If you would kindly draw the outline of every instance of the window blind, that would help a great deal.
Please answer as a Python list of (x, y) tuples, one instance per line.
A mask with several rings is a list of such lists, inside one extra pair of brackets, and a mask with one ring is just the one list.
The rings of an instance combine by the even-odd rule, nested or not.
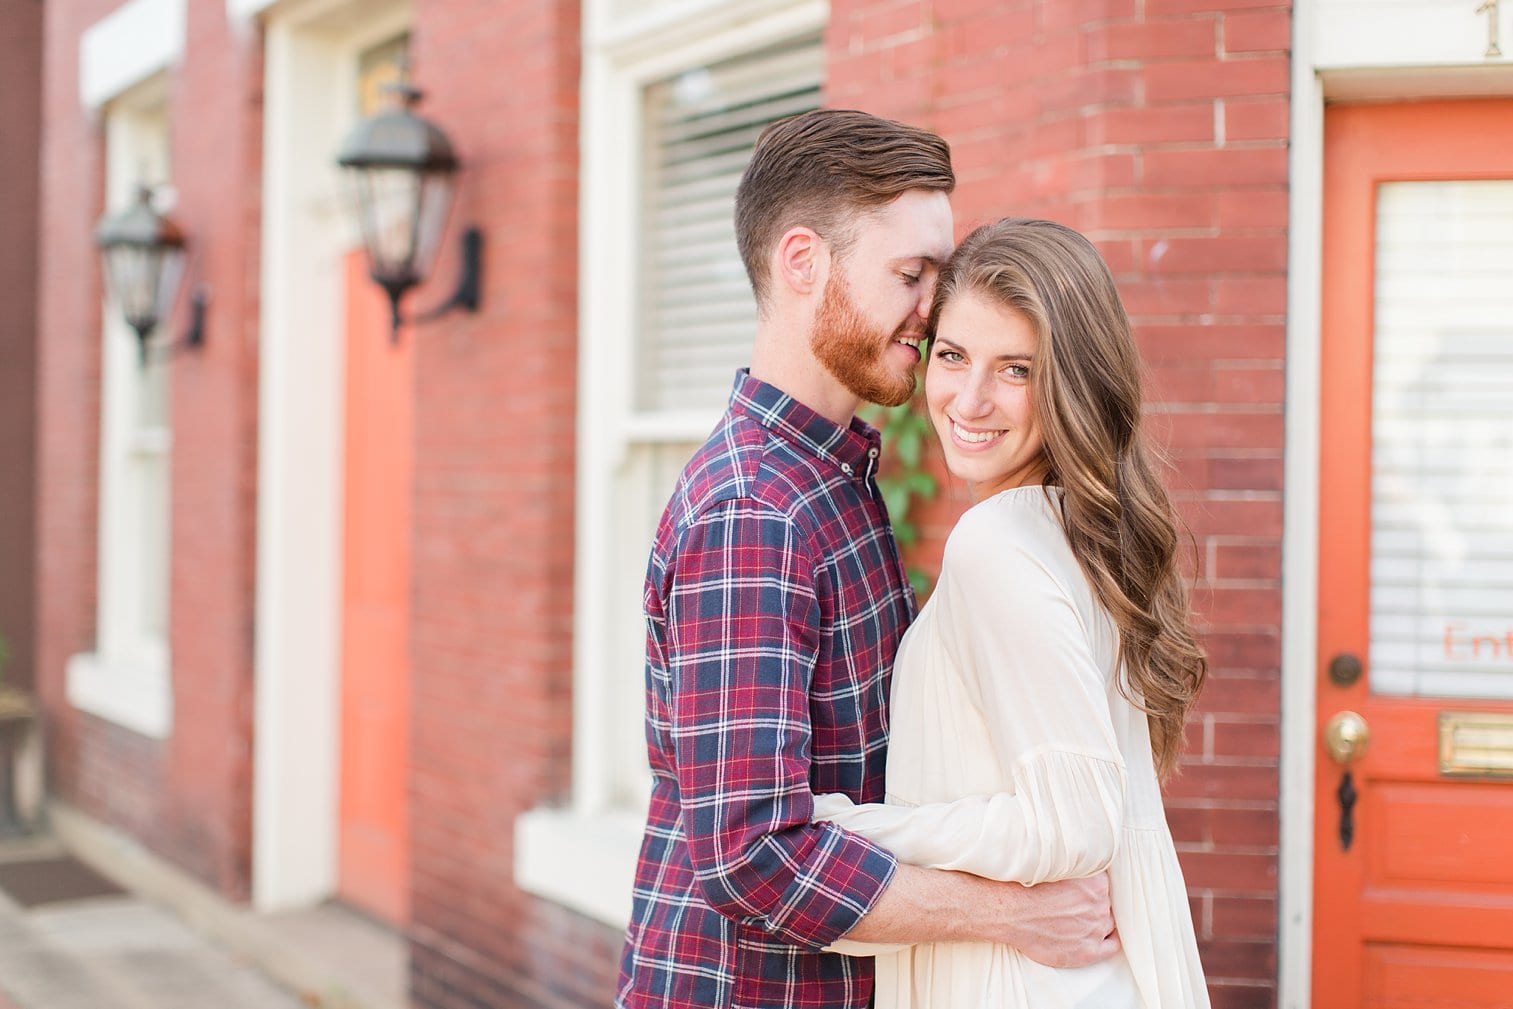
[(1372, 689), (1387, 694), (1513, 698), (1513, 180), (1384, 183), (1378, 190), (1374, 351), (1371, 612)]
[(772, 121), (819, 106), (824, 53), (817, 37), (691, 70), (647, 87), (644, 94), (645, 156), (635, 408), (644, 413), (719, 410), (726, 400), (734, 370), (748, 360), (756, 319), (755, 305), (736, 246), (732, 215), (735, 191), (757, 136)]

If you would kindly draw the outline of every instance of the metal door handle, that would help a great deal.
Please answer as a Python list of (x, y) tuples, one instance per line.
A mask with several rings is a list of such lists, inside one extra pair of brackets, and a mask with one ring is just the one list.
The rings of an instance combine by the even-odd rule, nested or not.
[(1325, 749), (1334, 761), (1341, 764), (1348, 764), (1357, 760), (1363, 755), (1368, 745), (1370, 734), (1369, 727), (1365, 719), (1355, 711), (1345, 710), (1334, 714), (1325, 725), (1323, 736)]

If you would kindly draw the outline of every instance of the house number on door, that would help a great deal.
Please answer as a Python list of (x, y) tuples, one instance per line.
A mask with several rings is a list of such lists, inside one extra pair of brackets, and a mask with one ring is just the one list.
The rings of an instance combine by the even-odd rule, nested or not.
[(1476, 9), (1477, 14), (1486, 13), (1488, 20), (1488, 46), (1484, 55), (1487, 59), (1501, 57), (1502, 53), (1498, 42), (1499, 28), (1499, 0), (1484, 0)]

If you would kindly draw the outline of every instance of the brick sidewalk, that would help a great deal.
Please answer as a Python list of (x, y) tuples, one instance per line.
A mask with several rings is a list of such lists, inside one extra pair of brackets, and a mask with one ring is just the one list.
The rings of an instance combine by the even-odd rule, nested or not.
[(304, 1002), (210, 941), (161, 906), (130, 896), (59, 903), (26, 910), (0, 897), (0, 1009), (206, 1009), (307, 1009)]

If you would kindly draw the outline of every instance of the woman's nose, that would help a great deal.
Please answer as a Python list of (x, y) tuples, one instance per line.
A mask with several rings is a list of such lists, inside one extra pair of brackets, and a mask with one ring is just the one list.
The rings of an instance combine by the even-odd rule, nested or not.
[(974, 372), (966, 376), (956, 398), (958, 411), (964, 419), (968, 417), (980, 417), (991, 411), (992, 407), (989, 383), (991, 376)]

